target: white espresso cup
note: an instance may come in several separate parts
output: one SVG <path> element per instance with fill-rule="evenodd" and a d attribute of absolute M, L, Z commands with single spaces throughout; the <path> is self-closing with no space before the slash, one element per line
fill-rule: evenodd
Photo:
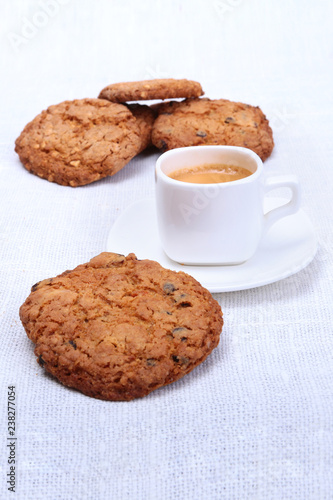
<path fill-rule="evenodd" d="M 156 200 L 158 228 L 162 247 L 169 258 L 179 263 L 191 265 L 230 265 L 243 263 L 254 255 L 263 236 L 276 221 L 297 211 L 300 205 L 300 190 L 298 180 L 294 175 L 268 176 L 264 170 L 263 163 L 257 154 L 246 148 L 230 146 L 211 145 L 177 148 L 162 154 L 158 159 L 156 165 Z M 177 170 L 199 166 L 205 164 L 222 164 L 243 167 L 251 172 L 250 176 L 237 180 L 208 184 L 191 183 L 173 179 L 169 175 Z M 276 188 L 290 188 L 291 200 L 265 214 L 263 206 L 266 193 Z"/>

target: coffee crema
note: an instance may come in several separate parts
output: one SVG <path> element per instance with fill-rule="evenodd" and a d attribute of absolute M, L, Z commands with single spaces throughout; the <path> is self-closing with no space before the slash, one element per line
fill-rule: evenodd
<path fill-rule="evenodd" d="M 184 168 L 171 172 L 168 176 L 173 179 L 184 182 L 203 184 L 220 183 L 233 181 L 245 178 L 251 175 L 253 173 L 246 168 L 234 165 L 218 164 L 203 164 L 198 166 Z"/>

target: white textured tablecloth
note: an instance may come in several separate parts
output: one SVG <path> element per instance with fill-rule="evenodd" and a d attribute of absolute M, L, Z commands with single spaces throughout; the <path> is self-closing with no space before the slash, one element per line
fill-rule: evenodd
<path fill-rule="evenodd" d="M 69 500 L 74 499 L 157 500 L 333 499 L 333 365 L 332 317 L 333 251 L 332 225 L 333 139 L 333 46 L 332 27 L 333 5 L 330 0 L 172 0 L 168 1 L 152 0 L 49 0 L 1 2 L 0 227 L 1 274 L 0 287 L 1 382 L 0 401 L 0 498 Z M 66 99 L 93 97 L 108 83 L 157 77 L 189 78 L 201 81 L 207 97 L 237 100 L 260 106 L 269 118 L 274 132 L 275 149 L 265 169 L 299 176 L 303 193 L 302 209 L 309 215 L 318 235 L 319 249 L 312 263 L 301 272 L 282 281 L 256 289 L 214 295 L 224 310 L 225 324 L 220 344 L 203 365 L 181 380 L 142 399 L 127 403 L 102 402 L 68 389 L 49 376 L 37 365 L 32 347 L 18 318 L 18 309 L 28 295 L 32 283 L 70 269 L 105 250 L 108 233 L 117 216 L 132 202 L 154 194 L 154 162 L 157 154 L 142 154 L 114 177 L 77 189 L 52 184 L 26 172 L 14 151 L 14 142 L 26 123 L 46 107 Z M 16 492 L 8 491 L 7 386 L 15 384 L 17 397 Z"/>

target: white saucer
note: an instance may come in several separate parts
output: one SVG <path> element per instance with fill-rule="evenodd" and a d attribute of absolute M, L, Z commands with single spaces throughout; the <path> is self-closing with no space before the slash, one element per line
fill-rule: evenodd
<path fill-rule="evenodd" d="M 107 251 L 124 254 L 135 253 L 138 259 L 149 259 L 157 261 L 164 267 L 177 271 L 183 271 L 191 275 L 212 293 L 243 290 L 257 287 L 275 282 L 296 273 L 308 265 L 316 254 L 317 244 L 313 226 L 307 215 L 301 209 L 294 215 L 288 216 L 275 223 L 263 239 L 255 255 L 245 263 L 233 266 L 192 266 L 179 264 L 168 258 L 161 247 L 159 240 L 154 199 L 144 199 L 130 205 L 119 217 L 112 227 L 107 240 Z M 283 204 L 287 200 L 280 198 L 266 198 L 265 203 L 265 211 Z"/>

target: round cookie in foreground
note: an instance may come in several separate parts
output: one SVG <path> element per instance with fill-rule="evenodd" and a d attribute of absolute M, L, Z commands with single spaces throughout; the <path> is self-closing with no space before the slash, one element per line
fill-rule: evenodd
<path fill-rule="evenodd" d="M 85 185 L 116 173 L 128 163 L 140 150 L 142 143 L 140 129 L 134 116 L 125 106 L 100 99 L 81 99 L 65 102 L 51 106 L 36 117 L 25 127 L 15 144 L 15 149 L 26 169 L 34 174 L 51 182 L 74 187 Z"/>
<path fill-rule="evenodd" d="M 258 154 L 263 161 L 269 157 L 274 147 L 273 135 L 268 121 L 260 108 L 246 104 L 222 99 L 212 100 L 205 98 L 180 101 L 172 101 L 159 104 L 155 109 L 159 114 L 154 123 L 152 134 L 152 143 L 163 151 L 180 147 L 200 145 L 229 145 L 249 148 Z"/>
<path fill-rule="evenodd" d="M 200 83 L 191 80 L 183 79 L 154 79 L 141 81 L 117 83 L 109 85 L 100 92 L 99 97 L 113 102 L 122 103 L 129 101 L 181 98 L 189 98 L 198 97 L 204 94 Z"/>
<path fill-rule="evenodd" d="M 203 361 L 218 344 L 223 322 L 221 308 L 208 291 L 189 275 L 165 269 L 156 262 L 148 260 L 137 260 L 134 254 L 124 256 L 112 253 L 102 253 L 89 262 L 56 277 L 37 283 L 20 309 L 20 317 L 29 338 L 36 344 L 35 351 L 39 364 L 66 386 L 75 388 L 87 395 L 100 399 L 118 401 L 143 397 L 158 388 L 171 383 L 182 377 Z"/>

